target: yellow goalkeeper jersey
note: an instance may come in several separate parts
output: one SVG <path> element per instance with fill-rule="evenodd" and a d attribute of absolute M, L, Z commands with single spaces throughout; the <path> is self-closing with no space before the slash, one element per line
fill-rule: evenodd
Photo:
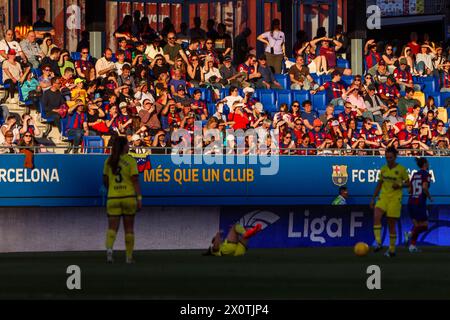
<path fill-rule="evenodd" d="M 109 181 L 108 198 L 121 198 L 132 197 L 136 196 L 134 185 L 132 181 L 132 177 L 139 174 L 137 166 L 136 160 L 127 154 L 121 155 L 116 173 L 112 173 L 112 168 L 108 164 L 109 157 L 104 164 L 103 174 L 107 176 Z"/>

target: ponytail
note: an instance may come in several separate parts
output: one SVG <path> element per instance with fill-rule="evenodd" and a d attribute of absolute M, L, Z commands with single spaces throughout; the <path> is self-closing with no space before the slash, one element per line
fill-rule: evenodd
<path fill-rule="evenodd" d="M 113 143 L 112 148 L 111 155 L 108 160 L 108 164 L 111 168 L 114 175 L 115 174 L 117 173 L 118 166 L 120 159 L 120 157 L 123 153 L 124 148 L 128 143 L 127 139 L 125 137 L 119 136 L 115 136 L 113 139 Z"/>

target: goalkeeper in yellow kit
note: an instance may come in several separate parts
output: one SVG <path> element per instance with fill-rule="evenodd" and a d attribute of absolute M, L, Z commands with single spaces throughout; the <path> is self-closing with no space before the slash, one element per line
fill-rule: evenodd
<path fill-rule="evenodd" d="M 107 262 L 113 263 L 113 247 L 120 222 L 122 216 L 123 220 L 125 235 L 126 257 L 126 263 L 133 263 L 134 233 L 134 221 L 135 213 L 142 208 L 142 200 L 141 191 L 139 183 L 139 175 L 136 160 L 128 155 L 128 142 L 125 137 L 117 136 L 114 141 L 110 157 L 104 162 L 103 179 L 104 184 L 108 192 L 107 206 L 108 220 L 108 228 L 106 236 Z"/>
<path fill-rule="evenodd" d="M 387 164 L 381 168 L 380 176 L 370 205 L 373 210 L 374 207 L 374 232 L 376 243 L 374 250 L 376 253 L 382 249 L 381 238 L 381 221 L 384 214 L 386 214 L 389 228 L 389 233 L 390 241 L 389 250 L 384 254 L 389 257 L 393 257 L 397 254 L 395 253 L 397 236 L 396 225 L 401 213 L 402 189 L 409 187 L 409 180 L 408 173 L 405 167 L 397 163 L 396 164 L 397 154 L 397 150 L 391 147 L 386 150 L 385 155 Z M 380 194 L 378 201 L 375 202 L 376 198 Z"/>

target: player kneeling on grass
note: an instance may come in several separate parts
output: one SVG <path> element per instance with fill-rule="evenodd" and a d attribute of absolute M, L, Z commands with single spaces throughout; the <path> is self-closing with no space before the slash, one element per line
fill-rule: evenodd
<path fill-rule="evenodd" d="M 387 164 L 381 168 L 380 177 L 370 204 L 371 208 L 374 208 L 374 234 L 376 242 L 374 249 L 375 253 L 382 249 L 381 238 L 381 221 L 384 214 L 386 214 L 389 228 L 390 243 L 389 250 L 384 254 L 389 257 L 394 257 L 396 254 L 396 244 L 397 236 L 396 225 L 401 213 L 402 189 L 403 188 L 409 187 L 409 178 L 406 168 L 396 162 L 397 156 L 397 150 L 392 147 L 386 148 L 385 156 Z M 374 202 L 380 192 L 380 195 L 378 200 L 374 206 Z"/>
<path fill-rule="evenodd" d="M 431 176 L 428 171 L 429 167 L 429 164 L 426 158 L 416 158 L 416 162 L 420 170 L 418 171 L 412 176 L 410 186 L 410 194 L 408 204 L 408 211 L 413 222 L 413 229 L 405 234 L 406 244 L 410 240 L 409 250 L 411 253 L 421 251 L 415 246 L 420 233 L 425 232 L 428 228 L 428 218 L 426 206 L 427 198 L 432 202 L 432 198 L 429 191 Z"/>
<path fill-rule="evenodd" d="M 133 263 L 134 233 L 134 221 L 135 213 L 142 208 L 142 200 L 141 191 L 139 183 L 139 175 L 136 160 L 128 155 L 128 142 L 125 137 L 115 136 L 110 157 L 105 161 L 103 173 L 103 182 L 108 191 L 107 209 L 108 217 L 108 228 L 106 236 L 107 262 L 113 263 L 113 247 L 120 222 L 121 217 L 123 217 L 123 221 L 125 233 L 126 259 L 126 263 Z"/>
<path fill-rule="evenodd" d="M 256 224 L 255 227 L 249 229 L 245 229 L 242 225 L 238 224 L 234 224 L 230 229 L 226 239 L 222 242 L 221 233 L 220 231 L 213 237 L 212 244 L 204 255 L 225 256 L 242 256 L 246 253 L 248 240 L 256 234 L 262 229 L 262 224 Z"/>

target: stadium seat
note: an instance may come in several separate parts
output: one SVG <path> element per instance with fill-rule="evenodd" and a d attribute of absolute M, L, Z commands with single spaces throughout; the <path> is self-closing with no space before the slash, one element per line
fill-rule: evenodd
<path fill-rule="evenodd" d="M 9 85 L 5 85 L 3 82 L 3 70 L 1 70 L 0 73 L 0 84 L 3 90 L 4 89 L 8 89 L 9 87 Z"/>
<path fill-rule="evenodd" d="M 101 136 L 84 136 L 83 139 L 84 153 L 104 153 L 103 146 L 104 148 L 104 142 Z"/>
<path fill-rule="evenodd" d="M 229 95 L 229 89 L 227 89 L 224 88 L 219 90 L 220 92 L 220 98 L 221 100 L 225 98 L 225 97 Z"/>
<path fill-rule="evenodd" d="M 443 105 L 443 106 L 447 107 L 448 104 L 450 104 L 450 92 L 440 92 L 441 101 Z"/>
<path fill-rule="evenodd" d="M 267 89 L 257 89 L 256 91 L 256 95 L 259 99 L 262 104 L 263 104 L 264 108 L 267 112 L 275 112 L 277 111 L 276 106 L 276 98 L 275 93 L 273 90 Z"/>
<path fill-rule="evenodd" d="M 207 103 L 207 106 L 208 112 L 210 116 L 216 112 L 216 104 L 214 103 Z"/>
<path fill-rule="evenodd" d="M 315 73 L 310 73 L 311 76 L 317 84 L 321 85 L 323 84 L 322 81 L 321 77 Z"/>
<path fill-rule="evenodd" d="M 337 67 L 342 68 L 344 68 L 349 69 L 350 68 L 350 64 L 348 60 L 340 58 L 338 58 L 337 61 Z"/>
<path fill-rule="evenodd" d="M 317 92 L 316 94 L 312 95 L 311 96 L 313 108 L 316 110 L 321 109 L 325 109 L 325 108 L 327 104 L 326 98 L 327 100 L 326 92 L 324 91 L 320 91 L 322 92 Z"/>
<path fill-rule="evenodd" d="M 302 101 L 309 100 L 310 100 L 310 95 L 309 91 L 305 90 L 292 90 L 293 101 L 298 101 L 300 104 L 304 102 Z"/>
<path fill-rule="evenodd" d="M 42 70 L 39 68 L 33 68 L 32 71 L 36 78 L 38 78 L 42 76 Z"/>
<path fill-rule="evenodd" d="M 438 85 L 438 79 L 435 77 L 430 76 L 428 77 L 422 77 L 424 86 L 422 87 L 422 91 L 425 93 L 432 93 L 437 91 L 439 86 Z"/>
<path fill-rule="evenodd" d="M 327 82 L 332 80 L 332 79 L 331 75 L 322 75 L 320 76 L 321 82 L 321 84 L 323 84 Z"/>
<path fill-rule="evenodd" d="M 288 74 L 275 74 L 275 80 L 279 83 L 280 83 L 284 90 L 285 89 L 290 89 L 290 78 Z"/>
<path fill-rule="evenodd" d="M 279 107 L 282 103 L 286 103 L 290 109 L 290 107 L 293 101 L 292 97 L 291 90 L 278 90 L 276 91 L 277 107 L 278 105 L 277 109 L 279 109 Z"/>
<path fill-rule="evenodd" d="M 201 99 L 205 101 L 210 102 L 212 101 L 212 94 L 210 89 L 204 88 L 189 88 L 188 93 L 192 96 L 195 90 L 198 89 L 200 90 L 202 94 Z"/>
<path fill-rule="evenodd" d="M 74 61 L 80 60 L 81 56 L 81 52 L 71 52 L 71 59 Z"/>
<path fill-rule="evenodd" d="M 161 127 L 163 130 L 169 128 L 168 119 L 168 117 L 166 116 L 161 116 L 160 120 L 161 119 L 160 123 L 161 121 Z"/>
<path fill-rule="evenodd" d="M 352 75 L 348 76 L 346 75 L 342 75 L 342 81 L 348 86 L 350 86 L 354 79 L 354 76 Z"/>
<path fill-rule="evenodd" d="M 432 92 L 434 93 L 430 93 L 426 95 L 428 99 L 429 96 L 430 98 L 430 96 L 434 98 L 434 102 L 436 106 L 440 107 L 444 105 L 442 104 L 445 103 L 441 100 L 441 96 L 439 92 Z"/>

